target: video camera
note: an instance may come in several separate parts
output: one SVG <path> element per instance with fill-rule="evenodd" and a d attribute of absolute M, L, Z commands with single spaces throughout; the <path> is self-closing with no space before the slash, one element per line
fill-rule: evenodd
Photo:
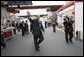
<path fill-rule="evenodd" d="M 65 16 L 64 19 L 65 20 L 69 21 L 69 17 L 67 16 Z"/>

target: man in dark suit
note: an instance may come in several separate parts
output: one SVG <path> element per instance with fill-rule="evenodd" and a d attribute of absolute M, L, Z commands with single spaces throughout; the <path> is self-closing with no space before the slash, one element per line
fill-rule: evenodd
<path fill-rule="evenodd" d="M 69 29 L 69 24 L 67 20 L 65 18 L 63 23 L 65 28 L 65 35 L 66 43 L 68 43 L 68 35 L 69 31 L 68 33 Z"/>
<path fill-rule="evenodd" d="M 47 28 L 47 21 L 45 21 L 45 28 Z"/>
<path fill-rule="evenodd" d="M 42 32 L 43 31 L 44 33 L 44 27 L 43 29 L 42 22 L 40 20 L 40 16 L 36 16 L 36 19 L 32 20 L 30 17 L 30 13 L 28 12 L 27 12 L 29 20 L 32 24 L 32 31 L 34 38 L 34 42 L 36 51 L 39 51 L 39 45 L 44 39 Z M 41 32 L 41 30 L 42 30 L 42 31 Z"/>
<path fill-rule="evenodd" d="M 28 34 L 29 34 L 29 29 L 28 24 L 26 19 L 25 26 L 25 33 Z"/>
<path fill-rule="evenodd" d="M 25 25 L 23 20 L 22 23 L 21 22 L 20 27 L 22 31 L 22 36 L 26 35 L 25 34 Z"/>
<path fill-rule="evenodd" d="M 64 24 L 63 22 L 65 29 L 65 36 L 66 42 L 67 44 L 69 40 L 70 42 L 70 43 L 74 43 L 72 42 L 73 34 L 73 29 L 72 25 L 74 21 L 73 21 L 69 18 L 64 18 Z M 69 39 L 68 38 L 68 33 L 69 35 Z"/>
<path fill-rule="evenodd" d="M 52 23 L 53 27 L 53 32 L 56 32 L 56 23 L 54 19 Z"/>
<path fill-rule="evenodd" d="M 72 39 L 73 37 L 73 33 L 74 29 L 73 31 L 73 25 L 74 21 L 71 19 L 74 17 L 71 16 L 68 21 L 69 21 L 69 35 L 70 35 L 69 39 L 71 43 L 73 43 Z"/>
<path fill-rule="evenodd" d="M 16 26 L 15 21 L 13 21 L 12 26 L 15 27 L 15 29 L 13 29 L 15 35 L 16 33 Z"/>

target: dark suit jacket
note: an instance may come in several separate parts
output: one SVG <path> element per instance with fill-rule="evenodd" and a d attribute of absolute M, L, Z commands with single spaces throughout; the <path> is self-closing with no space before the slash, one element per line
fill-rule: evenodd
<path fill-rule="evenodd" d="M 39 21 L 36 19 L 32 20 L 30 17 L 29 20 L 32 24 L 32 33 L 35 35 L 42 35 L 42 31 L 44 31 L 44 29 L 42 25 L 42 21 L 41 23 L 41 27 L 39 27 Z"/>
<path fill-rule="evenodd" d="M 71 21 L 67 22 L 67 21 L 63 23 L 65 28 L 65 31 L 68 32 L 73 32 L 73 26 L 72 26 L 74 22 L 75 21 Z"/>
<path fill-rule="evenodd" d="M 63 24 L 65 28 L 65 32 L 68 32 L 69 30 L 69 22 L 65 21 L 67 22 L 63 22 Z"/>
<path fill-rule="evenodd" d="M 23 24 L 20 24 L 20 29 L 21 27 L 22 31 L 25 31 L 25 23 L 23 27 Z"/>
<path fill-rule="evenodd" d="M 25 23 L 25 28 L 27 32 L 28 29 L 28 25 L 29 24 Z"/>
<path fill-rule="evenodd" d="M 12 23 L 12 26 L 15 27 L 16 27 L 16 24 Z"/>
<path fill-rule="evenodd" d="M 69 21 L 69 31 L 71 32 L 75 31 L 73 29 L 73 25 L 74 21 L 70 20 L 72 21 Z"/>

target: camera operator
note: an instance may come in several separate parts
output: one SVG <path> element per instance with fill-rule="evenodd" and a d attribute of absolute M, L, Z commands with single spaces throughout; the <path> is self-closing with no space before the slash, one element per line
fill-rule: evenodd
<path fill-rule="evenodd" d="M 65 36 L 66 42 L 67 44 L 69 40 L 71 44 L 72 42 L 73 44 L 72 40 L 73 36 L 73 26 L 72 26 L 74 22 L 75 21 L 70 20 L 74 17 L 69 18 L 67 15 L 64 19 L 64 22 L 63 22 L 65 29 Z M 69 34 L 69 38 L 68 40 L 68 36 Z"/>

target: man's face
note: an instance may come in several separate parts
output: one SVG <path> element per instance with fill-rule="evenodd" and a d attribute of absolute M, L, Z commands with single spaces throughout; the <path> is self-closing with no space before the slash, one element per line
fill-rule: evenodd
<path fill-rule="evenodd" d="M 40 17 L 41 16 L 36 16 L 36 20 L 37 18 L 39 21 Z"/>
<path fill-rule="evenodd" d="M 29 10 L 28 12 L 27 10 L 27 15 L 30 16 Z"/>

